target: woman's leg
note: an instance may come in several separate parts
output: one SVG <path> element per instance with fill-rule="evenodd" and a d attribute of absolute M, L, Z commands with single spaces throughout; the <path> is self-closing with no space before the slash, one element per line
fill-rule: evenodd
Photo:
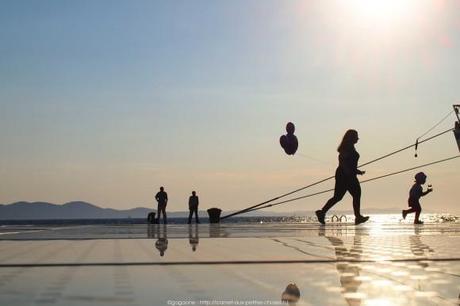
<path fill-rule="evenodd" d="M 352 196 L 353 198 L 353 208 L 355 217 L 357 217 L 361 216 L 360 210 L 360 206 L 361 190 L 360 184 L 357 178 L 354 178 L 350 180 L 350 184 L 348 190 Z"/>
<path fill-rule="evenodd" d="M 328 200 L 321 210 L 317 210 L 315 213 L 317 217 L 319 222 L 324 225 L 325 223 L 325 216 L 328 210 L 334 206 L 335 204 L 341 200 L 346 192 L 346 181 L 342 173 L 337 168 L 335 175 L 335 183 L 334 196 Z"/>
<path fill-rule="evenodd" d="M 325 215 L 329 209 L 330 209 L 337 203 L 342 199 L 345 194 L 347 189 L 346 190 L 345 182 L 340 178 L 336 177 L 334 193 L 334 196 L 328 200 L 321 210 Z"/>

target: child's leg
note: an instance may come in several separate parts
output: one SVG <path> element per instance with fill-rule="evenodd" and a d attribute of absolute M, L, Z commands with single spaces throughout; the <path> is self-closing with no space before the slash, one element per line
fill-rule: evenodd
<path fill-rule="evenodd" d="M 420 221 L 419 218 L 421 212 L 421 208 L 417 208 L 419 209 L 414 209 L 416 214 L 415 213 L 415 217 L 414 222 L 418 222 Z"/>
<path fill-rule="evenodd" d="M 412 208 L 408 209 L 403 211 L 407 214 L 411 213 L 416 212 L 416 209 Z"/>
<path fill-rule="evenodd" d="M 406 210 L 402 210 L 402 215 L 403 219 L 406 219 L 407 214 L 411 213 L 416 212 L 416 209 L 412 207 L 411 208 Z"/>

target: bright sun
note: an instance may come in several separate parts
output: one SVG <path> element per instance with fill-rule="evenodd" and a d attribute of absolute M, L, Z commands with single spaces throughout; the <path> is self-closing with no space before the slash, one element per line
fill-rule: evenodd
<path fill-rule="evenodd" d="M 416 5 L 416 0 L 350 0 L 345 2 L 357 20 L 378 27 L 384 27 L 393 26 L 401 22 L 406 18 L 410 17 Z"/>

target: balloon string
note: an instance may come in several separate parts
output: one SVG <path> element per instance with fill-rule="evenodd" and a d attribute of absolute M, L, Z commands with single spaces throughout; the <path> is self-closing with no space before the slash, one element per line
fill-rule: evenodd
<path fill-rule="evenodd" d="M 301 153 L 298 152 L 296 155 L 300 155 L 298 156 L 309 159 L 314 161 L 323 163 L 324 164 L 328 164 L 330 163 L 325 161 L 311 156 Z"/>

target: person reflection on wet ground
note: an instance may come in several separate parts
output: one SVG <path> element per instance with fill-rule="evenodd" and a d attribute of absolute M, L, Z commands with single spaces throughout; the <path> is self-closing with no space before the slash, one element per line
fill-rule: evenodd
<path fill-rule="evenodd" d="M 199 243 L 199 239 L 198 226 L 194 225 L 196 226 L 189 225 L 188 231 L 189 237 L 189 242 L 191 246 L 193 251 L 195 252 Z M 194 227 L 194 231 L 192 231 L 192 227 Z"/>
<path fill-rule="evenodd" d="M 167 227 L 164 223 L 162 227 L 161 228 L 159 224 L 157 226 L 157 236 L 158 238 L 155 244 L 156 249 L 160 252 L 160 256 L 164 256 L 168 246 L 167 231 Z"/>
<path fill-rule="evenodd" d="M 214 224 L 209 224 L 209 237 L 212 238 L 228 237 L 230 235 L 223 229 L 221 229 L 221 225 L 218 223 Z"/>
<path fill-rule="evenodd" d="M 282 302 L 284 303 L 288 303 L 288 305 L 293 306 L 295 306 L 300 298 L 300 291 L 296 284 L 290 283 L 292 284 L 288 284 L 288 285 L 282 294 L 281 299 Z"/>
<path fill-rule="evenodd" d="M 411 252 L 418 258 L 423 257 L 428 257 L 427 255 L 430 253 L 434 253 L 434 250 L 427 245 L 422 242 L 421 239 L 420 234 L 421 230 L 419 228 L 415 228 L 414 231 L 414 235 L 413 235 L 409 237 L 410 247 Z M 425 262 L 417 261 L 417 264 L 424 268 L 425 268 L 429 266 L 427 262 Z"/>
<path fill-rule="evenodd" d="M 348 250 L 344 245 L 343 241 L 336 237 L 325 236 L 324 231 L 320 231 L 319 235 L 327 238 L 334 248 L 335 253 L 337 262 L 336 267 L 340 277 L 340 282 L 343 289 L 344 289 L 343 294 L 348 305 L 353 306 L 361 305 L 361 299 L 352 295 L 358 292 L 359 287 L 362 283 L 361 281 L 357 280 L 360 275 L 361 269 L 358 264 L 346 262 L 346 261 L 351 259 L 355 261 L 361 260 L 362 251 L 361 236 L 359 235 L 355 235 L 353 241 L 353 246 Z"/>
<path fill-rule="evenodd" d="M 152 239 L 156 238 L 157 226 L 159 225 L 155 224 L 148 224 L 147 233 L 147 237 Z"/>

